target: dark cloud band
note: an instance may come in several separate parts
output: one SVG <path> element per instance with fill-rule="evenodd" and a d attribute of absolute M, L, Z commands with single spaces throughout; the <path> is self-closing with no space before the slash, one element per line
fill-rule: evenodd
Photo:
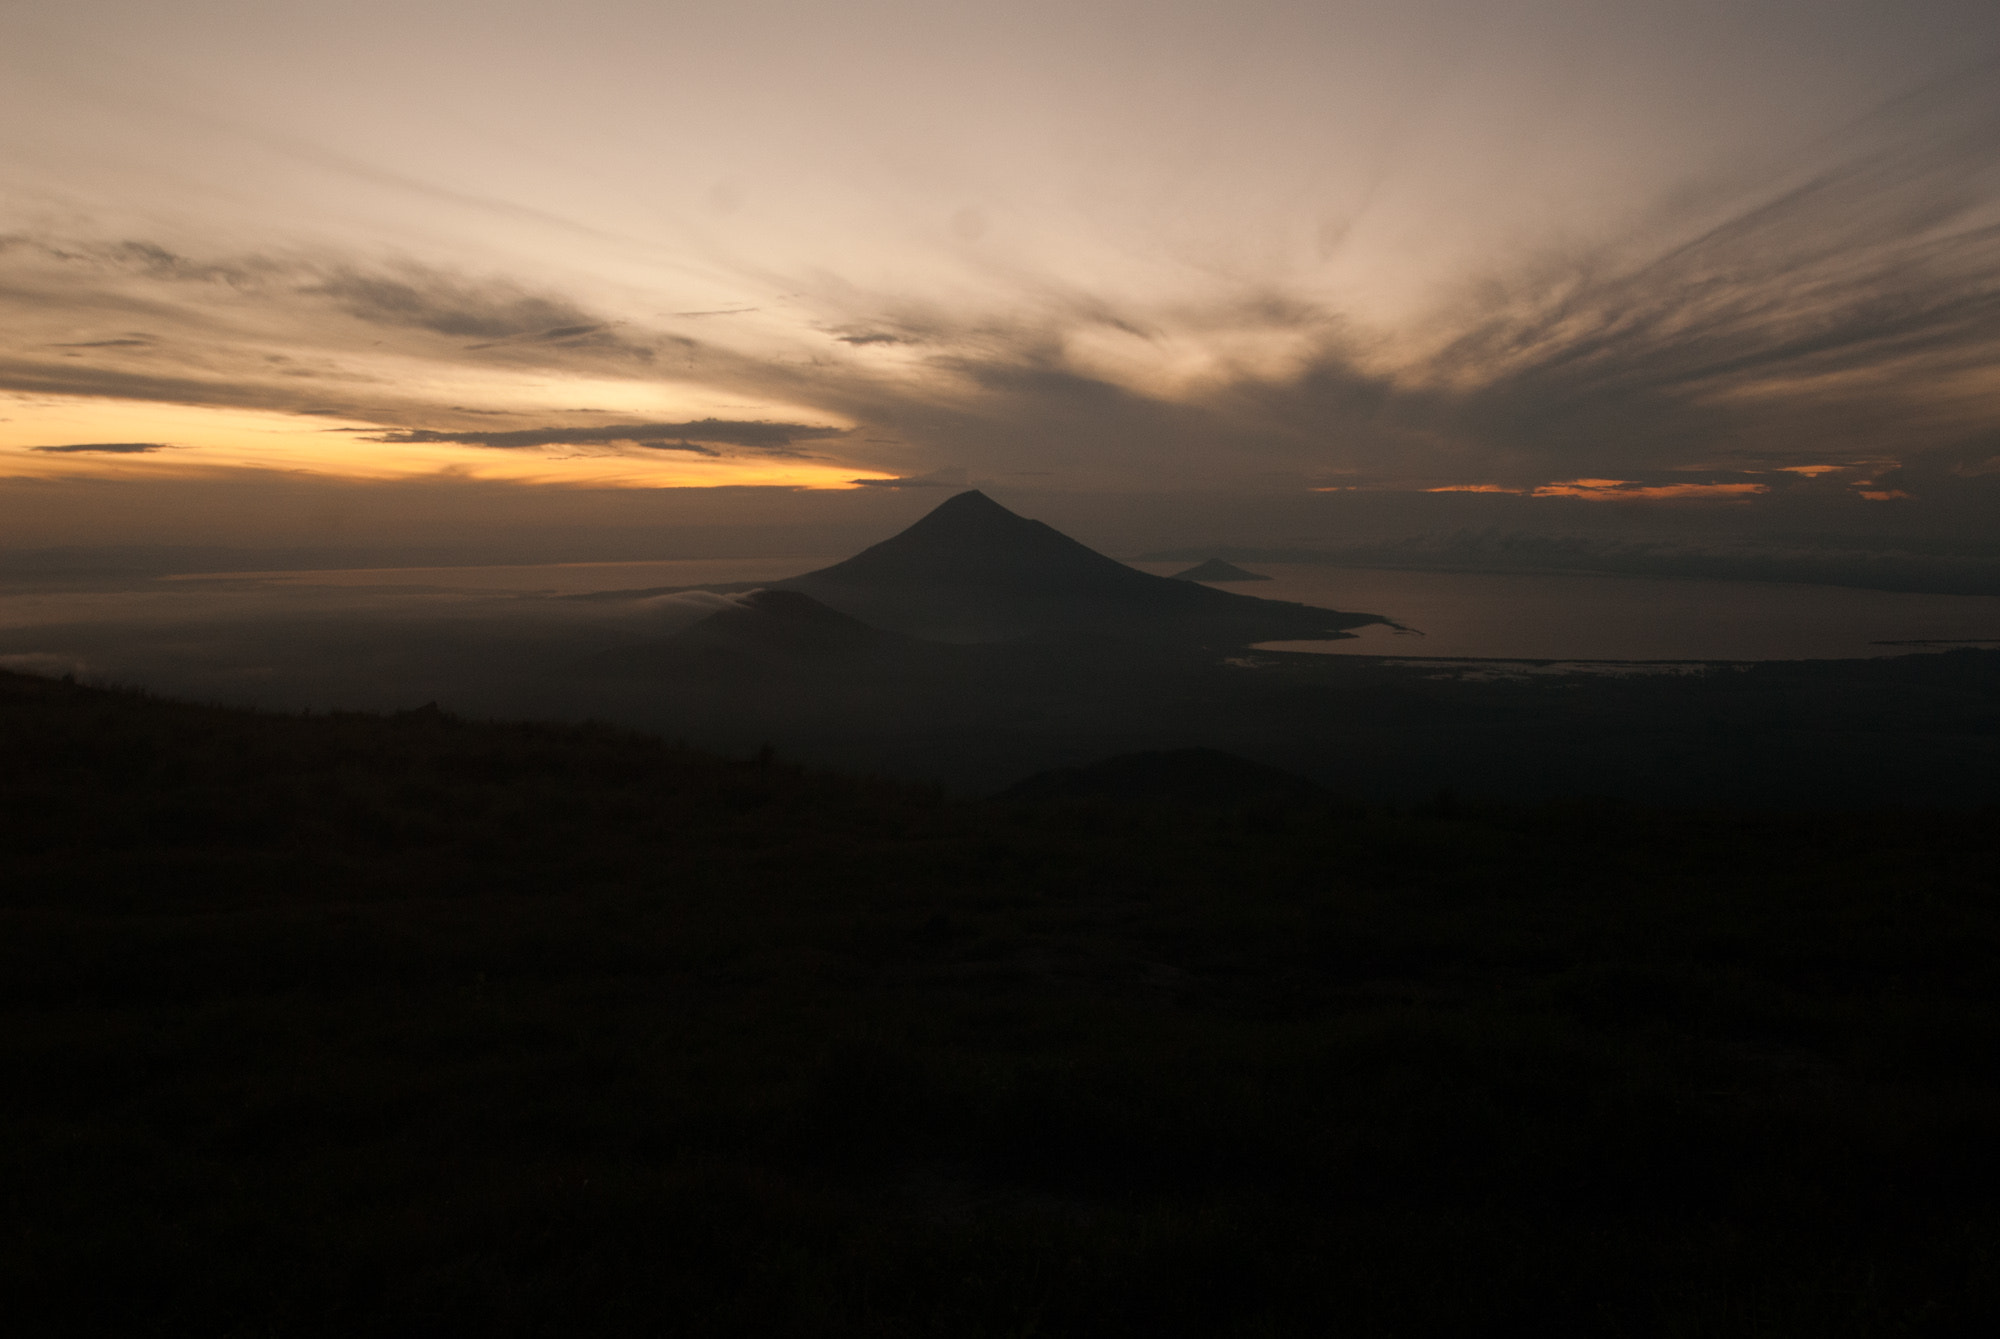
<path fill-rule="evenodd" d="M 378 434 L 368 440 L 394 444 L 454 444 L 508 450 L 553 446 L 632 445 L 653 449 L 692 451 L 701 454 L 717 454 L 703 445 L 721 445 L 788 455 L 796 442 L 842 437 L 849 430 L 824 426 L 754 421 L 708 419 L 676 423 L 635 423 L 573 428 L 551 427 L 501 431 L 404 430 Z"/>
<path fill-rule="evenodd" d="M 171 449 L 166 443 L 85 443 L 35 446 L 28 449 L 40 453 L 63 454 L 97 453 L 108 454 L 145 454 Z"/>
<path fill-rule="evenodd" d="M 916 488 L 949 488 L 962 489 L 970 486 L 967 471 L 957 468 L 948 468 L 926 474 L 888 478 L 858 478 L 848 481 L 853 485 L 870 488 L 891 489 Z"/>

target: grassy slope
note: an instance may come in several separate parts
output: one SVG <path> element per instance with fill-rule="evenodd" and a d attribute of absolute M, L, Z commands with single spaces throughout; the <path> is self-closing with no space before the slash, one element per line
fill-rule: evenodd
<path fill-rule="evenodd" d="M 1629 809 L 1170 811 L 959 804 L 906 788 L 707 757 L 605 729 L 464 724 L 443 716 L 262 717 L 0 676 L 1 1295 L 92 1333 L 1425 1334 L 1987 1334 L 2000 1314 L 2000 908 L 1994 815 L 1705 815 Z"/>

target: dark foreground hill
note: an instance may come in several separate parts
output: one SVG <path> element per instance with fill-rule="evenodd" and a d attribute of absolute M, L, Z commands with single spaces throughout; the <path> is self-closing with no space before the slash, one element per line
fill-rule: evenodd
<path fill-rule="evenodd" d="M 1282 804 L 1307 802 L 1319 796 L 1321 789 L 1305 778 L 1215 749 L 1196 747 L 1120 755 L 1086 766 L 1055 769 L 1030 776 L 1003 791 L 999 799 L 1031 802 L 1097 800 L 1164 803 L 1201 807 L 1234 804 Z"/>
<path fill-rule="evenodd" d="M 472 724 L 444 714 L 261 716 L 0 675 L 0 1298 L 38 1334 L 1358 1335 L 1989 1335 L 2000 1315 L 2000 825 L 1992 812 L 1788 813 L 1385 805 L 1318 795 L 1230 804 L 949 802 L 931 791 L 708 755 L 602 727 Z"/>
<path fill-rule="evenodd" d="M 812 620 L 752 609 L 690 636 L 621 650 L 550 681 L 546 709 L 593 714 L 743 753 L 765 741 L 823 765 L 939 782 L 961 793 L 992 793 L 1033 772 L 1085 765 L 1111 755 L 1209 747 L 1293 772 L 1338 793 L 1419 799 L 1445 789 L 1475 798 L 1524 801 L 1598 796 L 1652 803 L 1811 808 L 1897 804 L 1964 806 L 2000 802 L 2000 652 L 1967 649 L 1873 660 L 1668 667 L 1633 665 L 1609 674 L 1544 673 L 1546 666 L 1267 653 L 1236 656 L 1103 638 L 958 647 L 880 634 L 821 651 L 799 625 Z"/>

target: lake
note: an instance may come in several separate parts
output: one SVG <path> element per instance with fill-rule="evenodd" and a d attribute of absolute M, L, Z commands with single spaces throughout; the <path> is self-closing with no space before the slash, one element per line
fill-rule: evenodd
<path fill-rule="evenodd" d="M 1270 643 L 1267 648 L 1343 655 L 1574 661 L 1666 661 L 1860 658 L 1944 649 L 1952 644 L 2000 645 L 2000 597 L 1916 594 L 1809 585 L 1560 574 L 1485 574 L 1346 568 L 1299 564 L 1257 564 L 1273 580 L 1220 586 L 1244 594 L 1384 615 L 1414 632 L 1372 626 L 1343 641 Z M 785 557 L 530 565 L 237 573 L 144 580 L 107 591 L 18 593 L 0 599 L 0 628 L 64 622 L 171 621 L 183 610 L 242 602 L 248 608 L 338 606 L 357 599 L 376 605 L 440 607 L 504 596 L 577 594 L 593 591 L 775 580 L 823 566 L 833 558 Z M 1160 576 L 1185 569 L 1185 563 L 1134 563 Z"/>
<path fill-rule="evenodd" d="M 1979 642 L 2000 647 L 2000 597 L 1916 594 L 1797 584 L 1680 580 L 1595 575 L 1458 573 L 1346 568 L 1297 564 L 1255 564 L 1273 580 L 1217 587 L 1246 594 L 1382 615 L 1422 635 L 1369 626 L 1347 641 L 1269 643 L 1263 648 L 1352 655 L 1553 660 L 1724 660 L 1847 659 L 1946 649 L 1946 644 Z M 1134 564 L 1162 576 L 1186 568 L 1187 564 Z"/>

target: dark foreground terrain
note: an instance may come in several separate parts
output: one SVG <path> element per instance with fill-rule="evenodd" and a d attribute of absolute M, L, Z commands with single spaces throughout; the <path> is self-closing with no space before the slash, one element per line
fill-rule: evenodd
<path fill-rule="evenodd" d="M 1065 797 L 988 801 L 701 754 L 607 728 L 464 723 L 444 714 L 260 716 L 0 675 L 0 1232 L 0 1299 L 37 1334 L 1586 1335 L 1989 1335 L 2000 1322 L 2000 841 L 1996 812 L 1678 812 L 1611 805 L 1402 804 L 1272 791 L 1187 805 Z"/>

